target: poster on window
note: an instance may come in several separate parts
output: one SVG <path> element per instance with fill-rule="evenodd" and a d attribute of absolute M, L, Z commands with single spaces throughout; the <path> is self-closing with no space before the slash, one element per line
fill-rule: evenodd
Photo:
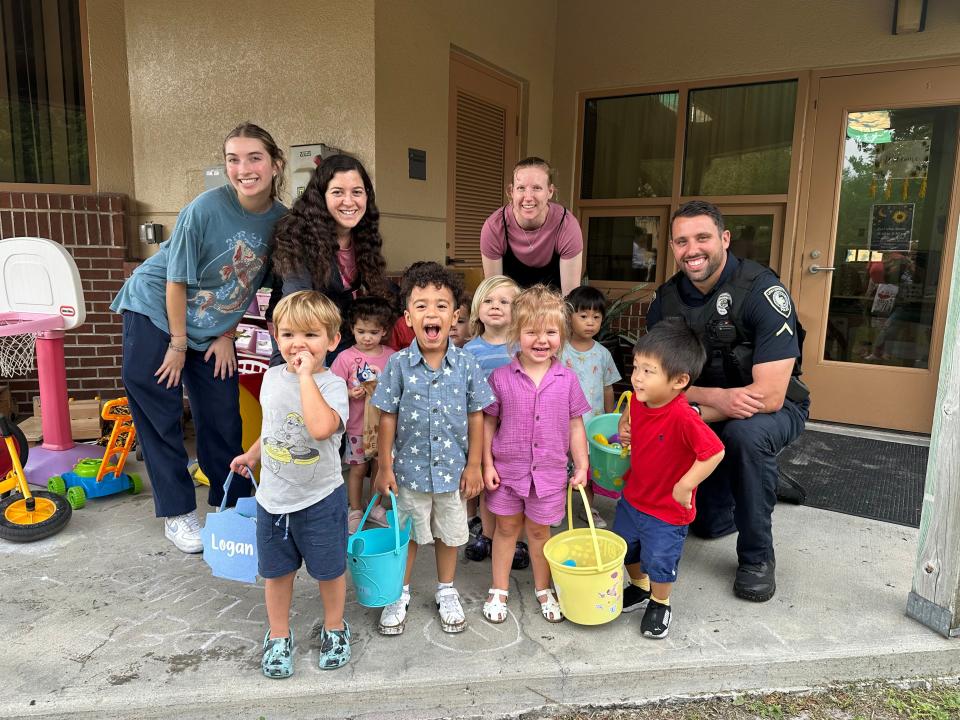
<path fill-rule="evenodd" d="M 894 203 L 892 204 L 874 204 L 872 208 L 869 235 L 869 246 L 872 251 L 886 252 L 891 251 L 907 251 L 911 249 L 912 230 L 915 204 L 911 203 Z"/>

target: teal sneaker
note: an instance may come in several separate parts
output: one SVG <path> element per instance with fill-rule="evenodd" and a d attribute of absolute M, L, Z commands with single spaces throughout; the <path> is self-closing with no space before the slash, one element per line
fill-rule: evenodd
<path fill-rule="evenodd" d="M 294 668 L 293 652 L 294 644 L 291 630 L 289 637 L 270 639 L 270 631 L 268 630 L 264 638 L 261 668 L 264 675 L 269 678 L 278 679 L 288 678 L 293 674 Z"/>
<path fill-rule="evenodd" d="M 344 619 L 344 630 L 321 630 L 321 636 L 320 653 L 318 665 L 321 670 L 337 669 L 349 662 L 351 655 L 350 639 L 351 635 L 348 623 Z"/>

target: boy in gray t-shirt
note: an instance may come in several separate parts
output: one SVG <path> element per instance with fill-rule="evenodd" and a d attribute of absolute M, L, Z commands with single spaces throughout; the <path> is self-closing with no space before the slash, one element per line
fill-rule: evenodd
<path fill-rule="evenodd" d="M 232 460 L 231 469 L 246 475 L 246 467 L 262 462 L 261 482 L 257 492 L 257 540 L 259 573 L 265 580 L 266 609 L 270 626 L 264 639 L 261 669 L 268 678 L 285 678 L 293 673 L 293 640 L 289 619 L 295 574 L 304 562 L 309 574 L 317 580 L 324 609 L 324 625 L 320 638 L 319 669 L 334 669 L 350 661 L 350 629 L 343 617 L 346 589 L 347 502 L 338 451 L 348 414 L 348 396 L 345 382 L 324 367 L 325 355 L 339 344 L 341 317 L 335 305 L 321 293 L 303 290 L 283 298 L 274 311 L 275 336 L 286 365 L 271 367 L 264 377 L 260 398 L 263 412 L 262 435 L 248 451 Z"/>

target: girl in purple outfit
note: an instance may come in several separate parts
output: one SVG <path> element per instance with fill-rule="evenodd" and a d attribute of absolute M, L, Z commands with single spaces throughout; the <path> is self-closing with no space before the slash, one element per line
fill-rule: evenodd
<path fill-rule="evenodd" d="M 544 618 L 551 623 L 564 620 L 553 588 L 550 570 L 542 548 L 550 536 L 550 525 L 563 518 L 567 484 L 568 450 L 574 460 L 574 471 L 568 482 L 575 487 L 586 484 L 589 451 L 582 416 L 591 410 L 575 373 L 556 360 L 566 336 L 567 310 L 563 297 L 541 284 L 521 292 L 513 302 L 509 341 L 520 349 L 510 363 L 493 371 L 488 380 L 497 400 L 484 409 L 483 477 L 488 508 L 497 516 L 492 558 L 493 583 L 483 607 L 484 618 L 495 624 L 506 620 L 509 576 L 516 542 L 521 530 L 526 530 L 537 598 Z"/>

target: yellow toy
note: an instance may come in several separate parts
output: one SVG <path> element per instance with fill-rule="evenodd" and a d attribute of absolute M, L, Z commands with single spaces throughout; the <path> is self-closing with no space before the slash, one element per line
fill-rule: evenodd
<path fill-rule="evenodd" d="M 46 491 L 30 491 L 22 468 L 28 457 L 28 443 L 18 427 L 4 416 L 0 414 L 0 437 L 3 441 L 0 446 L 0 491 L 0 538 L 16 542 L 28 542 L 45 538 L 63 529 L 72 516 L 72 508 L 64 498 Z"/>

